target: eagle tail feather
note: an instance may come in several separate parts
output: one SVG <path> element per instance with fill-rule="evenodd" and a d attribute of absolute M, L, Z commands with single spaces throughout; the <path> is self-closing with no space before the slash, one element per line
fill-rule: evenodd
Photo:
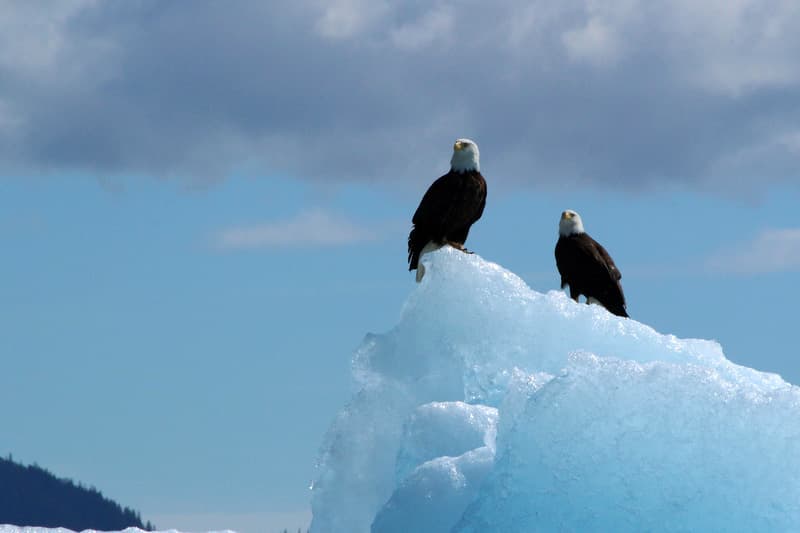
<path fill-rule="evenodd" d="M 411 231 L 408 238 L 408 253 L 409 271 L 417 269 L 420 256 L 423 249 L 427 244 L 429 239 L 415 226 Z"/>
<path fill-rule="evenodd" d="M 620 317 L 629 318 L 625 305 L 618 304 L 616 305 L 607 306 L 607 310 L 613 314 Z"/>

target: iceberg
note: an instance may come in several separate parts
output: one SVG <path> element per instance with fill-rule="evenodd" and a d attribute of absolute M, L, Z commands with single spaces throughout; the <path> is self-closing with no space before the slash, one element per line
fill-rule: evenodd
<path fill-rule="evenodd" d="M 784 531 L 800 529 L 800 389 L 775 376 L 729 362 L 716 342 L 664 335 L 634 320 L 615 317 L 599 306 L 574 303 L 561 291 L 537 292 L 512 273 L 484 259 L 445 247 L 422 258 L 427 273 L 405 302 L 398 325 L 385 334 L 367 336 L 351 361 L 355 393 L 333 422 L 321 446 L 317 477 L 312 486 L 312 533 L 377 532 L 684 531 Z"/>

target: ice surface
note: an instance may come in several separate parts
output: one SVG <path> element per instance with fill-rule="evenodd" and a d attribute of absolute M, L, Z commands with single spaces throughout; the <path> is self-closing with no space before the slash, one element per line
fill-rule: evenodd
<path fill-rule="evenodd" d="M 468 510 L 456 532 L 531 531 L 530 524 L 540 531 L 792 531 L 800 527 L 800 428 L 798 392 L 793 388 L 766 391 L 747 383 L 735 385 L 710 368 L 659 362 L 644 363 L 601 358 L 584 353 L 572 355 L 566 371 L 531 396 L 479 497 Z"/>
<path fill-rule="evenodd" d="M 461 402 L 433 402 L 418 407 L 406 423 L 397 458 L 396 471 L 397 487 L 374 521 L 373 528 L 379 531 L 403 532 L 446 529 L 459 519 L 465 507 L 474 500 L 484 479 L 491 469 L 495 453 L 497 409 L 479 405 L 472 405 Z"/>
<path fill-rule="evenodd" d="M 494 448 L 496 434 L 497 408 L 469 404 L 462 402 L 431 402 L 417 408 L 406 423 L 396 466 L 396 479 L 401 482 L 413 469 L 427 461 L 440 457 L 457 457 L 468 451 L 485 446 Z"/>
<path fill-rule="evenodd" d="M 397 326 L 384 335 L 369 335 L 352 359 L 357 393 L 334 421 L 324 441 L 312 494 L 312 532 L 328 532 L 645 531 L 783 531 L 800 529 L 800 392 L 779 377 L 729 363 L 717 343 L 663 335 L 636 321 L 613 316 L 600 307 L 573 303 L 560 290 L 542 294 L 531 290 L 521 279 L 493 263 L 447 248 L 425 255 L 426 275 L 410 296 Z"/>

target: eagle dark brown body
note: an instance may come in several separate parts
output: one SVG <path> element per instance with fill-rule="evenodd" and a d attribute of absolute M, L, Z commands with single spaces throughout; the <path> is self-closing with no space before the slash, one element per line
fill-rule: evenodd
<path fill-rule="evenodd" d="M 596 300 L 613 314 L 628 318 L 623 290 L 620 283 L 621 274 L 606 249 L 586 233 L 582 232 L 559 237 L 555 250 L 556 263 L 561 277 L 561 287 L 569 285 L 570 297 L 577 300 L 580 295 Z"/>
<path fill-rule="evenodd" d="M 481 217 L 485 206 L 487 190 L 485 179 L 478 170 L 468 170 L 460 172 L 452 170 L 438 179 L 429 187 L 412 218 L 413 226 L 408 238 L 408 254 L 409 270 L 417 269 L 420 255 L 424 247 L 431 241 L 439 245 L 449 244 L 462 249 L 468 235 L 471 225 Z"/>

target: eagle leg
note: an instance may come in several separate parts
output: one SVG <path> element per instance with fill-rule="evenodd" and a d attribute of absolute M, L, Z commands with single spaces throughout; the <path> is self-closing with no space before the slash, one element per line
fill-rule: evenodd
<path fill-rule="evenodd" d="M 464 247 L 463 243 L 460 243 L 455 241 L 447 240 L 446 243 L 447 244 L 456 249 L 465 253 L 470 254 L 475 253 L 471 251 Z"/>
<path fill-rule="evenodd" d="M 576 290 L 570 285 L 569 290 L 570 288 L 570 298 L 574 300 L 576 303 L 579 302 L 580 292 Z"/>

